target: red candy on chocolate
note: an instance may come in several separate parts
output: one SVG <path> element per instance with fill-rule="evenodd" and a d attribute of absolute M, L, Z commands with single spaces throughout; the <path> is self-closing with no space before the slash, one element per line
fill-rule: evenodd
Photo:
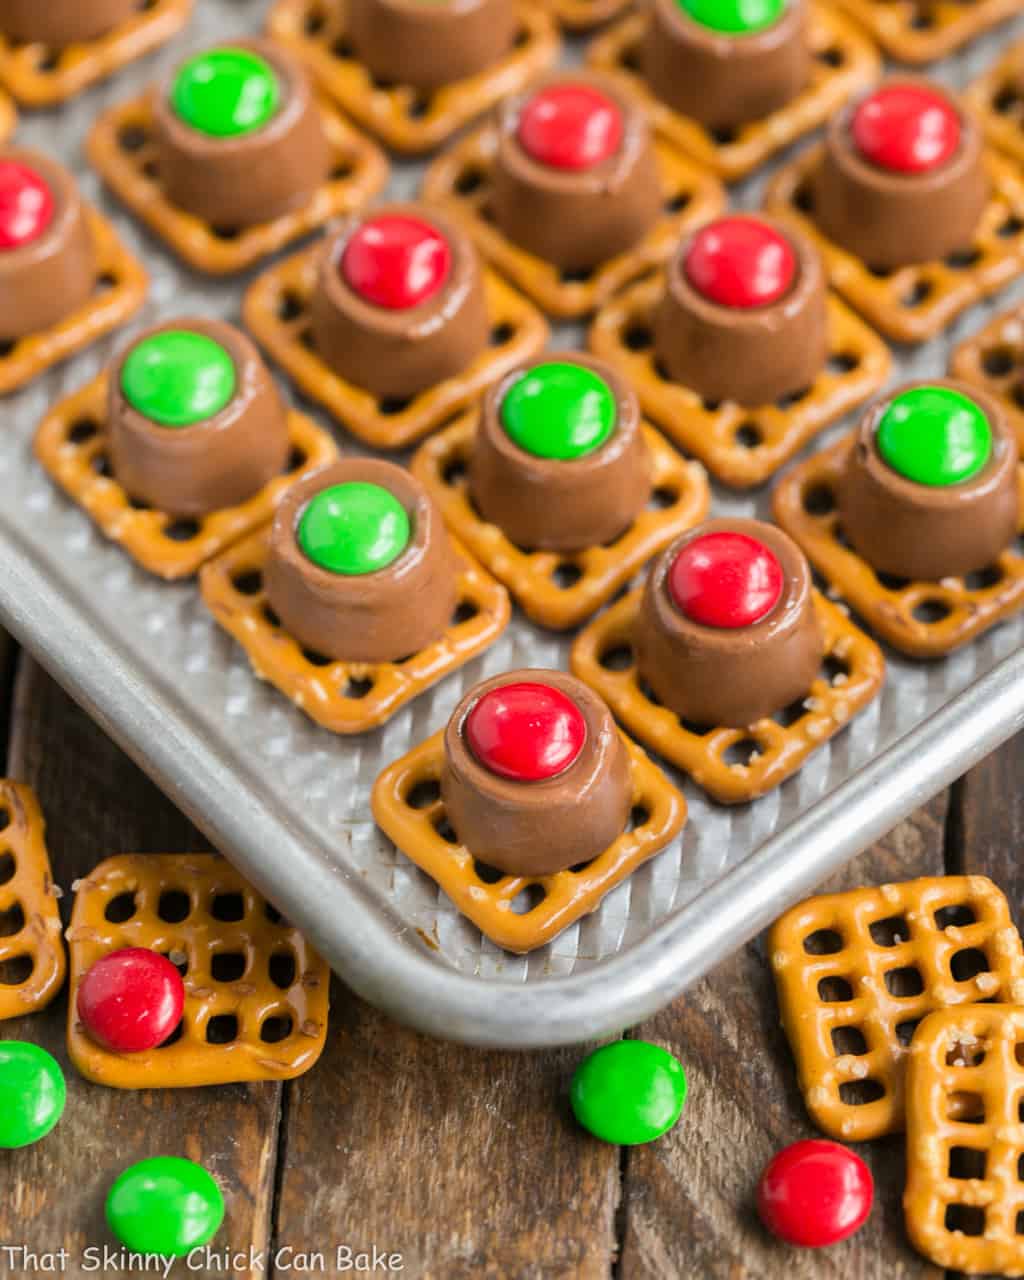
<path fill-rule="evenodd" d="M 54 199 L 49 186 L 36 171 L 23 164 L 13 161 L 0 161 L 0 250 L 16 249 L 35 240 L 46 231 L 54 216 Z"/>
<path fill-rule="evenodd" d="M 593 167 L 615 154 L 622 142 L 623 124 L 621 109 L 609 96 L 586 84 L 559 84 L 537 91 L 521 111 L 517 134 L 520 144 L 532 159 L 553 168 L 574 171 L 582 171 Z"/>
<path fill-rule="evenodd" d="M 754 625 L 777 604 L 784 585 L 783 573 L 777 557 L 762 543 L 744 534 L 732 532 L 718 532 L 704 535 L 686 544 L 679 552 L 668 573 L 667 584 L 670 596 L 681 613 L 692 621 L 705 626 L 732 629 Z"/>
<path fill-rule="evenodd" d="M 580 753 L 586 738 L 586 721 L 576 704 L 560 690 L 541 683 L 521 682 L 498 687 L 483 695 L 466 718 L 464 732 L 469 747 L 476 760 L 492 773 L 515 781 L 528 782 L 553 778 L 570 766 Z"/>
<path fill-rule="evenodd" d="M 81 980 L 77 998 L 78 1016 L 90 1037 L 100 1045 L 115 1052 L 134 1053 L 153 1049 L 166 1041 L 181 1021 L 185 994 L 183 981 L 176 967 L 164 956 L 144 948 L 127 948 L 110 953 L 94 963 Z"/>
<path fill-rule="evenodd" d="M 837 1143 L 818 1139 L 797 1142 L 777 1153 L 765 1168 L 758 1187 L 758 1211 L 767 1229 L 789 1243 L 810 1248 L 818 1248 L 837 1243 L 856 1232 L 868 1217 L 872 1206 L 874 1186 L 871 1173 L 859 1155 Z"/>
<path fill-rule="evenodd" d="M 747 309 L 770 305 L 787 293 L 792 286 L 797 270 L 796 255 L 789 241 L 773 227 L 754 217 L 725 217 L 708 224 L 695 235 L 685 256 L 684 271 L 691 286 L 706 299 L 726 307 Z"/>
<path fill-rule="evenodd" d="M 876 167 L 898 173 L 915 174 L 929 171 L 948 163 L 960 144 L 961 124 L 957 111 L 943 95 L 922 85 L 904 84 L 883 87 L 868 96 L 855 110 L 851 124 L 852 137 L 857 149 L 863 157 Z"/>
<path fill-rule="evenodd" d="M 451 270 L 451 249 L 445 237 L 427 222 L 413 217 L 388 215 L 368 219 L 351 236 L 342 255 L 341 269 L 344 280 L 352 290 L 368 303 L 391 310 L 406 310 L 426 302 L 443 286 Z"/>

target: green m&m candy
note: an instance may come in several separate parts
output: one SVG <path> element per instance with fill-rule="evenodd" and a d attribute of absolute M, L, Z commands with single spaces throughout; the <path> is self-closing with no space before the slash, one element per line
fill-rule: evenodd
<path fill-rule="evenodd" d="M 939 386 L 920 386 L 893 397 L 878 422 L 876 439 L 880 457 L 896 473 L 918 484 L 934 487 L 946 487 L 962 483 L 976 476 L 988 464 L 993 448 L 992 429 L 985 414 L 973 400 L 950 388 Z"/>
<path fill-rule="evenodd" d="M 677 1122 L 686 1098 L 687 1086 L 682 1066 L 672 1054 L 659 1046 L 643 1041 L 626 1039 L 607 1045 L 590 1054 L 577 1068 L 571 1084 L 570 1101 L 576 1118 L 583 1127 L 602 1140 L 619 1145 L 637 1145 L 657 1139 Z"/>
<path fill-rule="evenodd" d="M 299 519 L 297 534 L 299 545 L 307 558 L 321 569 L 341 575 L 364 575 L 383 569 L 397 559 L 407 547 L 412 532 L 408 512 L 389 490 L 379 485 L 365 482 L 347 482 L 325 488 L 309 502 Z"/>
<path fill-rule="evenodd" d="M 237 375 L 233 359 L 224 347 L 210 338 L 197 332 L 168 330 L 143 338 L 130 352 L 121 367 L 121 389 L 131 407 L 148 419 L 163 426 L 182 428 L 213 417 L 229 403 L 236 391 Z"/>
<path fill-rule="evenodd" d="M 782 15 L 786 0 L 677 0 L 681 7 L 693 21 L 711 30 L 722 33 L 740 35 L 758 32 L 776 23 Z"/>
<path fill-rule="evenodd" d="M 14 1149 L 29 1146 L 46 1136 L 60 1120 L 66 1101 L 66 1085 L 60 1066 L 48 1052 L 32 1044 L 18 1041 L 0 1042 L 0 1149 Z"/>
<path fill-rule="evenodd" d="M 525 452 L 544 459 L 571 460 L 583 457 L 600 448 L 614 432 L 617 414 L 615 396 L 606 381 L 590 369 L 574 363 L 554 361 L 540 364 L 524 372 L 506 391 L 500 409 L 502 427 L 514 443 Z"/>
<path fill-rule="evenodd" d="M 249 50 L 238 48 L 220 48 L 199 54 L 185 62 L 176 75 L 171 91 L 171 105 L 178 118 L 191 128 L 207 136 L 225 138 L 242 136 L 260 130 L 274 117 L 280 105 L 281 89 L 276 72 L 265 59 Z"/>
<path fill-rule="evenodd" d="M 210 1241 L 222 1224 L 225 1208 L 222 1192 L 210 1173 L 194 1162 L 177 1157 L 156 1157 L 141 1161 L 125 1170 L 111 1187 L 106 1200 L 106 1218 L 111 1231 L 124 1246 L 133 1252 L 180 1257 Z"/>

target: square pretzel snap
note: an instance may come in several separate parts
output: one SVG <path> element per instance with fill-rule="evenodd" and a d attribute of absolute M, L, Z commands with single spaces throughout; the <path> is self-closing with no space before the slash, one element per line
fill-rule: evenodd
<path fill-rule="evenodd" d="M 107 426 L 107 373 L 102 374 L 77 392 L 52 407 L 38 429 L 35 440 L 35 454 L 48 474 L 93 520 L 106 537 L 119 544 L 143 569 L 169 581 L 193 576 L 204 563 L 253 530 L 270 521 L 283 494 L 297 478 L 338 456 L 332 437 L 305 415 L 290 410 L 287 418 L 291 449 L 286 471 L 244 503 L 193 519 L 181 519 L 139 503 L 117 482 L 110 465 Z"/>
<path fill-rule="evenodd" d="M 586 33 L 619 17 L 631 8 L 632 0 L 545 0 L 545 6 L 563 29 L 573 33 Z"/>
<path fill-rule="evenodd" d="M 219 624 L 243 646 L 256 676 L 269 682 L 318 724 L 332 732 L 345 735 L 361 733 L 381 725 L 407 703 L 490 647 L 505 629 L 512 613 L 506 590 L 481 569 L 453 539 L 458 562 L 457 605 L 448 629 L 435 643 L 401 661 L 390 663 L 358 663 L 337 661 L 304 648 L 283 629 L 266 596 L 263 577 L 270 531 L 265 528 L 205 566 L 200 575 L 201 597 Z"/>
<path fill-rule="evenodd" d="M 996 316 L 979 332 L 960 343 L 951 354 L 949 365 L 950 376 L 987 392 L 999 402 L 1017 435 L 1020 448 L 1024 455 L 1024 306 L 1018 306 L 1009 312 Z"/>
<path fill-rule="evenodd" d="M 52 49 L 39 43 L 17 44 L 0 35 L 0 81 L 19 102 L 29 107 L 46 107 L 61 103 L 163 45 L 188 23 L 195 0 L 147 0 L 135 14 L 104 35 L 90 41 L 72 44 L 62 49 Z"/>
<path fill-rule="evenodd" d="M 490 218 L 489 205 L 498 134 L 492 126 L 486 126 L 462 139 L 433 162 L 424 179 L 421 198 L 442 207 L 461 220 L 486 259 L 546 313 L 562 320 L 587 316 L 630 282 L 666 262 L 687 232 L 718 214 L 725 206 L 725 194 L 720 184 L 671 147 L 656 141 L 655 153 L 665 199 L 664 215 L 633 249 L 609 259 L 589 273 L 567 272 L 511 242 Z"/>
<path fill-rule="evenodd" d="M 814 751 L 820 748 L 878 695 L 884 680 L 884 661 L 879 647 L 850 621 L 840 609 L 815 592 L 814 605 L 826 642 L 822 671 L 803 700 L 743 729 L 697 725 L 686 722 L 656 700 L 637 670 L 632 640 L 643 593 L 642 587 L 627 594 L 594 620 L 575 638 L 570 657 L 571 671 L 605 700 L 623 726 L 648 748 L 689 775 L 695 783 L 721 804 L 741 804 L 762 796 L 796 773 Z"/>
<path fill-rule="evenodd" d="M 376 823 L 397 848 L 434 880 L 459 911 L 487 937 L 507 951 L 524 954 L 546 944 L 579 919 L 596 910 L 605 896 L 619 883 L 674 840 L 685 824 L 687 809 L 685 800 L 637 745 L 622 734 L 629 755 L 633 793 L 631 820 L 624 833 L 608 848 L 587 864 L 544 877 L 510 876 L 475 860 L 449 825 L 439 786 L 444 754 L 442 730 L 387 768 L 375 782 L 371 804 Z"/>
<path fill-rule="evenodd" d="M 693 119 L 680 114 L 652 95 L 640 73 L 638 49 L 648 20 L 643 14 L 630 16 L 591 42 L 587 63 L 596 69 L 613 70 L 628 77 L 636 93 L 642 98 L 656 132 L 727 183 L 737 182 L 805 135 L 822 126 L 850 98 L 873 84 L 880 73 L 880 61 L 874 48 L 855 26 L 835 12 L 818 4 L 809 5 L 808 39 L 812 55 L 811 77 L 807 86 L 796 98 L 766 117 L 729 130 L 709 130 Z"/>
<path fill-rule="evenodd" d="M 337 218 L 364 205 L 385 187 L 389 164 L 379 148 L 344 121 L 336 110 L 321 101 L 321 114 L 332 157 L 332 174 L 305 205 L 273 220 L 243 229 L 213 227 L 167 200 L 161 184 L 150 99 L 144 96 L 113 106 L 98 116 L 85 142 L 89 161 L 119 200 L 186 263 L 201 273 L 217 276 L 239 273 Z"/>
<path fill-rule="evenodd" d="M 980 123 L 989 142 L 1019 164 L 1024 164 L 1024 41 L 1019 41 L 1012 46 L 976 80 L 971 83 L 964 92 L 964 101 Z M 1019 13 L 1019 2 L 1009 0 L 1013 13 Z"/>
<path fill-rule="evenodd" d="M 437 502 L 447 526 L 492 575 L 504 584 L 529 618 L 543 626 L 559 631 L 578 626 L 626 585 L 646 563 L 684 531 L 698 524 L 706 515 L 710 501 L 709 485 L 701 466 L 680 458 L 650 426 L 643 427 L 652 467 L 652 495 L 647 507 L 615 542 L 572 553 L 526 550 L 515 545 L 497 526 L 482 519 L 468 494 L 467 473 L 476 437 L 478 412 L 472 411 L 426 442 L 412 459 L 411 470 Z"/>
<path fill-rule="evenodd" d="M 0 344 L 0 395 L 6 395 L 30 383 L 52 367 L 68 359 L 126 323 L 144 304 L 148 290 L 148 276 L 142 265 L 126 248 L 112 224 L 93 207 L 85 205 L 85 214 L 96 256 L 96 281 L 92 295 L 81 307 L 50 327 L 19 339 Z"/>
<path fill-rule="evenodd" d="M 1011 546 L 991 566 L 962 578 L 947 577 L 938 582 L 912 581 L 877 573 L 846 542 L 839 523 L 836 491 L 855 437 L 851 435 L 794 467 L 780 479 L 773 496 L 774 519 L 793 538 L 838 596 L 847 603 L 873 632 L 902 653 L 914 658 L 941 658 L 974 639 L 1024 607 L 1024 550 Z M 1021 531 L 1024 535 L 1024 463 L 1020 471 L 1022 506 Z"/>
<path fill-rule="evenodd" d="M 590 350 L 620 369 L 636 390 L 644 411 L 677 445 L 699 459 L 718 480 L 735 489 L 763 484 L 824 428 L 871 398 L 886 382 L 892 359 L 887 345 L 834 295 L 828 296 L 829 354 L 826 364 L 812 386 L 769 405 L 748 408 L 733 402 L 707 402 L 691 389 L 662 375 L 654 349 L 653 318 L 665 290 L 662 276 L 640 282 L 606 304 L 596 316 L 589 334 Z"/>
<path fill-rule="evenodd" d="M 951 254 L 947 258 L 885 271 L 874 269 L 827 238 L 815 225 L 809 180 L 824 150 L 820 145 L 805 151 L 777 172 L 767 187 L 766 211 L 796 217 L 821 250 L 832 286 L 871 324 L 890 340 L 912 344 L 924 342 L 945 330 L 962 311 L 1008 286 L 1024 267 L 1024 181 L 1003 158 L 990 151 L 985 158 L 993 187 L 970 249 Z"/>
<path fill-rule="evenodd" d="M 960 1273 L 1011 1276 L 1024 1276 L 1024 1064 L 1024 1009 L 1006 1004 L 975 1004 L 934 1012 L 919 1026 L 911 1046 L 907 1075 L 907 1182 L 903 1200 L 906 1230 L 915 1248 L 937 1265 Z"/>
<path fill-rule="evenodd" d="M 296 1078 L 313 1068 L 326 1042 L 330 973 L 327 965 L 222 856 L 190 855 L 126 855 L 107 859 L 78 885 L 68 934 L 71 962 L 67 1039 L 70 1059 L 86 1080 L 120 1089 L 178 1088 Z M 82 979 L 96 961 L 114 951 L 131 947 L 145 948 L 166 955 L 181 971 L 185 988 L 184 1012 L 179 1029 L 157 1049 L 128 1054 L 110 1051 L 91 1039 L 77 1018 L 77 995 Z"/>
<path fill-rule="evenodd" d="M 768 944 L 782 1020 L 796 1064 L 799 1082 L 809 1112 L 820 1130 L 841 1141 L 867 1141 L 904 1128 L 906 1054 L 918 1023 L 934 1010 L 977 1001 L 1024 999 L 1024 952 L 1004 894 L 988 879 L 978 875 L 927 878 L 813 897 L 789 910 L 771 928 Z"/>
<path fill-rule="evenodd" d="M 536 309 L 492 272 L 484 273 L 485 298 L 491 330 L 489 346 L 461 373 L 408 400 L 382 399 L 338 376 L 320 357 L 311 334 L 310 305 L 316 285 L 318 248 L 314 245 L 270 268 L 249 287 L 243 302 L 243 320 L 248 330 L 305 394 L 326 409 L 340 425 L 364 443 L 383 450 L 398 450 L 415 443 L 479 399 L 487 388 L 543 349 L 548 339 L 548 325 Z"/>
<path fill-rule="evenodd" d="M 944 58 L 992 28 L 1020 14 L 1019 0 L 928 0 L 836 0 L 837 4 L 866 30 L 888 56 L 897 62 L 920 65 Z"/>
<path fill-rule="evenodd" d="M 64 985 L 66 962 L 58 904 L 58 892 L 54 885 L 45 840 L 45 822 L 33 790 L 10 780 L 0 780 L 0 1021 L 39 1011 L 48 1005 Z"/>
<path fill-rule="evenodd" d="M 493 109 L 504 97 L 519 91 L 555 62 L 560 46 L 553 18 L 534 4 L 517 4 L 519 31 L 513 49 L 493 67 L 429 93 L 410 86 L 380 83 L 357 59 L 346 38 L 344 6 L 339 0 L 277 0 L 267 20 L 268 34 L 299 56 L 325 93 L 352 118 L 394 150 L 412 155 L 434 150 L 471 121 Z"/>

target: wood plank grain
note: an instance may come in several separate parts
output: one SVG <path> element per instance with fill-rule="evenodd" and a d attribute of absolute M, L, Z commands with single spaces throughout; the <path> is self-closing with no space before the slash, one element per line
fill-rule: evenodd
<path fill-rule="evenodd" d="M 1024 925 L 1024 766 L 1024 736 L 1022 732 L 971 770 L 953 789 L 954 802 L 950 826 L 950 858 L 952 867 L 965 873 L 986 874 L 1006 892 L 1017 926 Z"/>
<path fill-rule="evenodd" d="M 623 1198 L 624 1235 L 618 1276 L 626 1280 L 853 1280 L 941 1280 L 942 1273 L 915 1254 L 906 1242 L 902 1224 L 903 1151 L 900 1137 L 857 1147 L 877 1179 L 874 1212 L 862 1231 L 843 1245 L 823 1251 L 794 1250 L 772 1239 L 759 1224 L 753 1203 L 759 1173 L 773 1153 L 792 1141 L 817 1134 L 803 1106 L 791 1057 L 782 1031 L 763 936 L 735 954 L 689 994 L 634 1032 L 638 1037 L 661 1043 L 678 1055 L 688 1074 L 690 1096 L 680 1125 L 660 1142 L 631 1150 L 626 1158 Z M 885 840 L 849 864 L 824 887 L 832 890 L 942 872 L 945 796 L 896 829 Z"/>
<path fill-rule="evenodd" d="M 211 1170 L 225 1190 L 229 1216 L 215 1244 L 237 1250 L 267 1248 L 281 1094 L 279 1084 L 195 1090 L 120 1092 L 89 1084 L 69 1065 L 64 1045 L 65 997 L 45 1013 L 0 1024 L 0 1038 L 35 1041 L 55 1054 L 67 1075 L 68 1105 L 60 1125 L 45 1141 L 23 1151 L 0 1153 L 0 1242 L 27 1246 L 38 1253 L 65 1247 L 72 1254 L 65 1276 L 86 1275 L 84 1249 L 116 1244 L 103 1223 L 103 1202 L 110 1183 L 125 1166 L 145 1157 L 163 1154 L 188 1156 Z M 209 847 L 197 831 L 33 662 L 24 658 L 17 682 L 9 758 L 10 775 L 35 786 L 48 821 L 48 840 L 56 881 L 66 892 L 61 906 L 66 925 L 73 883 L 105 857 L 120 852 L 187 852 Z M 261 1276 L 265 1273 L 245 1265 L 230 1272 L 237 1277 Z M 101 1274 L 114 1277 L 130 1273 L 117 1267 Z"/>

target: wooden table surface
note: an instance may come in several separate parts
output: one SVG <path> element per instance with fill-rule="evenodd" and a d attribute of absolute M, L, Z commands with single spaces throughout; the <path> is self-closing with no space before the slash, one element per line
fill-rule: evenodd
<path fill-rule="evenodd" d="M 529 1053 L 482 1052 L 436 1042 L 394 1024 L 334 982 L 328 1047 L 318 1067 L 297 1082 L 193 1090 L 122 1093 L 87 1084 L 69 1066 L 64 1047 L 64 998 L 45 1013 L 0 1025 L 0 1037 L 31 1040 L 52 1050 L 68 1074 L 69 1104 L 58 1130 L 34 1148 L 0 1154 L 0 1277 L 43 1274 L 47 1256 L 66 1248 L 63 1275 L 145 1275 L 86 1249 L 118 1248 L 102 1222 L 105 1192 L 121 1168 L 148 1155 L 184 1155 L 205 1165 L 226 1189 L 227 1219 L 213 1246 L 217 1255 L 191 1274 L 244 1277 L 357 1274 L 358 1254 L 392 1255 L 400 1254 L 404 1277 L 468 1278 L 645 1277 L 669 1280 L 830 1280 L 940 1280 L 941 1273 L 908 1248 L 901 1223 L 903 1156 L 898 1138 L 860 1148 L 877 1178 L 876 1210 L 853 1240 L 818 1254 L 787 1249 L 764 1234 L 752 1209 L 752 1195 L 760 1169 L 777 1148 L 812 1133 L 780 1026 L 762 938 L 749 944 L 663 1013 L 628 1033 L 667 1045 L 685 1064 L 691 1093 L 680 1125 L 655 1145 L 620 1151 L 578 1131 L 568 1111 L 567 1087 L 579 1050 Z M 0 660 L 6 774 L 35 786 L 48 819 L 50 850 L 66 921 L 72 882 L 108 855 L 127 852 L 186 852 L 207 848 L 203 838 L 33 662 L 7 645 Z M 953 871 L 984 871 L 1006 890 L 1018 916 L 1024 882 L 1024 735 L 993 756 L 833 879 L 832 888 Z M 39 1256 L 6 1252 L 13 1245 Z"/>

